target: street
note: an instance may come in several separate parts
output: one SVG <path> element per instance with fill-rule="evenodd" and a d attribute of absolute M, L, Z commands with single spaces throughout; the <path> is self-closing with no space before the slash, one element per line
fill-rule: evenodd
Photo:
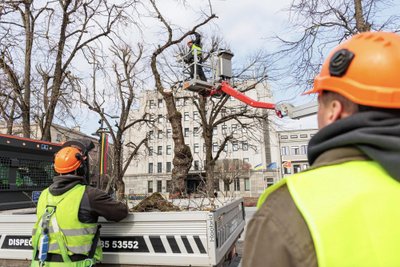
<path fill-rule="evenodd" d="M 245 215 L 246 225 L 242 234 L 239 240 L 238 240 L 236 248 L 237 248 L 238 257 L 231 263 L 229 267 L 240 267 L 241 265 L 241 259 L 243 254 L 244 244 L 244 240 L 246 232 L 247 224 L 256 212 L 256 207 L 245 207 Z"/>

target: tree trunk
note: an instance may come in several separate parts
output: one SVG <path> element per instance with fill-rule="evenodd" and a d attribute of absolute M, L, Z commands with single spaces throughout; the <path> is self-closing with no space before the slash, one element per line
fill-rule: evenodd
<path fill-rule="evenodd" d="M 124 200 L 125 192 L 125 185 L 123 180 L 122 167 L 122 144 L 120 143 L 115 143 L 114 146 L 114 153 L 113 151 L 114 161 L 113 170 L 110 181 L 109 182 L 115 189 L 116 199 L 120 201 Z"/>
<path fill-rule="evenodd" d="M 182 114 L 176 109 L 175 100 L 172 93 L 162 93 L 163 97 L 166 104 L 168 114 L 168 118 L 170 122 L 172 129 L 172 135 L 174 143 L 174 153 L 172 175 L 172 194 L 177 194 L 186 195 L 186 181 L 187 175 L 192 164 L 193 158 L 191 152 L 190 147 L 185 144 L 184 139 L 182 128 Z"/>
<path fill-rule="evenodd" d="M 371 27 L 371 26 L 372 25 L 365 21 L 364 15 L 363 13 L 362 0 L 354 0 L 355 13 L 356 25 L 358 32 L 362 32 L 369 31 Z"/>
<path fill-rule="evenodd" d="M 31 90 L 31 68 L 33 37 L 33 31 L 34 29 L 32 25 L 31 18 L 31 11 L 30 13 L 31 2 L 26 0 L 24 4 L 25 6 L 25 10 L 23 18 L 25 31 L 25 52 L 24 81 L 23 88 L 24 86 L 23 100 L 21 104 L 22 120 L 23 136 L 29 139 L 30 135 L 30 112 Z"/>
<path fill-rule="evenodd" d="M 213 129 L 209 127 L 206 128 L 210 128 L 203 132 L 203 135 L 206 148 L 206 193 L 208 197 L 212 197 L 214 194 L 214 173 L 215 161 L 213 158 L 212 151 L 213 147 L 212 140 Z"/>

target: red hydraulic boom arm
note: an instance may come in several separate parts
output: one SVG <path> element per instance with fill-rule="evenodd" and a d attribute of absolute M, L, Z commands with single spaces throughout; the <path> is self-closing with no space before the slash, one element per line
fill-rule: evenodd
<path fill-rule="evenodd" d="M 268 109 L 275 110 L 275 104 L 271 103 L 257 101 L 252 99 L 244 94 L 236 90 L 230 86 L 228 82 L 224 81 L 222 81 L 220 86 L 216 89 L 211 91 L 210 95 L 212 96 L 212 95 L 220 93 L 221 91 L 235 98 L 244 103 L 253 107 L 258 108 Z"/>
<path fill-rule="evenodd" d="M 220 94 L 222 92 L 237 99 L 242 102 L 253 107 L 274 110 L 277 116 L 281 118 L 286 116 L 293 119 L 297 119 L 309 116 L 317 113 L 318 107 L 317 102 L 313 102 L 299 106 L 295 107 L 288 103 L 281 103 L 276 105 L 272 103 L 262 102 L 254 100 L 242 93 L 232 88 L 228 82 L 222 81 L 220 85 L 215 89 L 214 89 L 209 92 L 209 96 Z"/>

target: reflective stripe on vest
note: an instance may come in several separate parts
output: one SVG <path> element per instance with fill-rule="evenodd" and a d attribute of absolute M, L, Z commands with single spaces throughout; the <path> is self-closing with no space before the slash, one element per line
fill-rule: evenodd
<path fill-rule="evenodd" d="M 95 234 L 97 230 L 97 227 L 93 227 L 93 228 L 73 229 L 62 229 L 62 232 L 67 236 L 74 236 L 90 234 Z M 54 230 L 52 226 L 49 226 L 49 233 L 54 233 Z M 36 231 L 36 229 L 33 229 L 32 231 L 32 235 L 35 235 Z"/>
<path fill-rule="evenodd" d="M 193 56 L 196 50 L 198 56 L 200 56 L 202 52 L 202 48 L 194 44 L 192 44 L 191 48 L 192 54 Z"/>
<path fill-rule="evenodd" d="M 37 211 L 37 217 L 40 219 L 47 205 L 55 205 L 56 209 L 55 213 L 50 221 L 49 234 L 49 253 L 62 254 L 58 243 L 57 242 L 56 235 L 62 234 L 65 245 L 69 255 L 76 254 L 83 254 L 88 255 L 91 247 L 92 241 L 97 229 L 97 224 L 93 223 L 81 223 L 78 218 L 79 207 L 86 187 L 83 185 L 76 185 L 74 188 L 59 196 L 54 196 L 49 193 L 48 189 L 44 190 L 40 196 Z M 99 245 L 94 256 L 96 260 L 100 260 L 102 256 L 101 248 Z M 36 222 L 33 232 L 41 231 L 40 223 Z M 32 244 L 36 244 L 35 240 L 33 240 Z"/>
<path fill-rule="evenodd" d="M 323 167 L 311 170 L 291 176 L 281 182 L 279 186 L 267 191 L 260 199 L 259 204 L 263 204 L 261 198 L 266 199 L 270 193 L 286 182 L 289 191 L 310 230 L 316 251 L 319 267 L 351 266 L 376 267 L 400 266 L 399 242 L 400 238 L 400 183 L 391 177 L 377 163 L 370 161 L 353 161 L 345 163 Z"/>

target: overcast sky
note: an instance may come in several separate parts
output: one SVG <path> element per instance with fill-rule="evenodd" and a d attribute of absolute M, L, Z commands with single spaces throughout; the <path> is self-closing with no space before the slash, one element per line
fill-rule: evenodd
<path fill-rule="evenodd" d="M 211 0 L 213 4 L 213 12 L 219 17 L 212 24 L 204 26 L 200 30 L 204 37 L 204 43 L 213 33 L 217 32 L 221 35 L 235 55 L 233 59 L 233 64 L 245 58 L 251 53 L 261 49 L 271 52 L 277 50 L 277 45 L 271 42 L 270 37 L 277 35 L 288 37 L 290 38 L 291 33 L 288 29 L 289 24 L 289 14 L 287 10 L 292 0 Z M 184 8 L 179 4 L 183 1 L 169 0 L 158 1 L 160 10 L 164 14 L 168 21 L 185 30 L 191 29 L 199 20 L 199 8 L 204 8 L 204 12 L 210 12 L 206 9 L 208 1 L 202 0 L 186 0 L 189 5 Z M 147 42 L 159 43 L 157 39 L 163 37 L 154 21 L 147 23 L 146 18 L 141 18 L 147 27 L 144 32 Z M 275 84 L 271 84 L 275 97 L 275 101 L 287 100 L 292 101 L 296 99 L 297 103 L 305 103 L 310 101 L 310 98 L 281 94 L 282 90 Z M 290 128 L 316 128 L 316 116 L 312 116 L 298 121 L 285 120 L 285 124 Z M 400 13 L 399 4 L 400 0 L 394 0 L 396 8 L 387 10 L 393 14 Z M 83 129 L 87 133 L 94 132 L 98 125 L 89 125 Z M 302 91 L 309 88 L 302 88 Z M 133 39 L 131 43 L 136 43 Z"/>

